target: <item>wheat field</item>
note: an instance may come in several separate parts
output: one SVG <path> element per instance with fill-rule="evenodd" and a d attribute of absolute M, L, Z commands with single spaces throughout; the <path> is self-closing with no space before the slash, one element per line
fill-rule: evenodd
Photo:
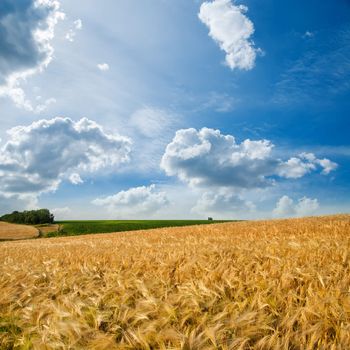
<path fill-rule="evenodd" d="M 21 239 L 34 238 L 39 236 L 39 233 L 38 229 L 32 226 L 15 224 L 4 222 L 0 222 L 0 240 L 12 240 Z"/>
<path fill-rule="evenodd" d="M 0 243 L 0 349 L 250 349 L 350 349 L 350 215 L 339 215 L 329 217 L 217 224 L 201 226 L 156 229 L 156 230 Z"/>

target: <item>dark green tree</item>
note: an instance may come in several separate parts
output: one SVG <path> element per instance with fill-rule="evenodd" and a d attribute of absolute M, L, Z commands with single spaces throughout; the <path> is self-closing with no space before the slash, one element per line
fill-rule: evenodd
<path fill-rule="evenodd" d="M 0 220 L 12 223 L 25 224 L 31 225 L 44 224 L 49 224 L 54 222 L 54 215 L 47 209 L 41 209 L 37 210 L 34 210 L 21 212 L 15 211 L 10 214 L 6 214 L 0 217 Z"/>

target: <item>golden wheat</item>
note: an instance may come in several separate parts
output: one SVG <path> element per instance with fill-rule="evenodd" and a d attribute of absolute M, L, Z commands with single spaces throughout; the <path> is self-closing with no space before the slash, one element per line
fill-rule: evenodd
<path fill-rule="evenodd" d="M 39 236 L 39 232 L 38 229 L 32 226 L 13 224 L 4 222 L 0 222 L 0 240 L 12 240 L 19 239 L 34 238 Z"/>
<path fill-rule="evenodd" d="M 15 242 L 0 243 L 0 349 L 232 349 L 350 349 L 350 215 L 339 215 L 330 217 L 218 224 L 178 228 L 168 228 L 146 231 Z"/>

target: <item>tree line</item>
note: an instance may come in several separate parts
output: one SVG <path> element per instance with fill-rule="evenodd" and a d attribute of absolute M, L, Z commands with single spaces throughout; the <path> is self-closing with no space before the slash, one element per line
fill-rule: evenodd
<path fill-rule="evenodd" d="M 37 210 L 33 210 L 20 212 L 19 211 L 15 211 L 10 214 L 6 214 L 0 217 L 0 221 L 3 221 L 11 223 L 24 224 L 36 225 L 39 224 L 49 224 L 54 222 L 54 215 L 50 213 L 51 212 L 47 209 L 41 209 Z"/>

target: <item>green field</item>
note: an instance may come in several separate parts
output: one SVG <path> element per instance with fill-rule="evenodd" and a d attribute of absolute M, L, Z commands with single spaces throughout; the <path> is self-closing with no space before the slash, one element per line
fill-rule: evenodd
<path fill-rule="evenodd" d="M 86 220 L 88 221 L 60 221 L 54 222 L 60 225 L 61 229 L 59 232 L 53 232 L 48 234 L 47 237 L 68 236 L 97 233 L 104 233 L 128 231 L 150 229 L 168 227 L 186 226 L 218 223 L 227 222 L 233 220 L 215 220 L 211 221 L 207 220 L 96 220 L 92 221 Z"/>

